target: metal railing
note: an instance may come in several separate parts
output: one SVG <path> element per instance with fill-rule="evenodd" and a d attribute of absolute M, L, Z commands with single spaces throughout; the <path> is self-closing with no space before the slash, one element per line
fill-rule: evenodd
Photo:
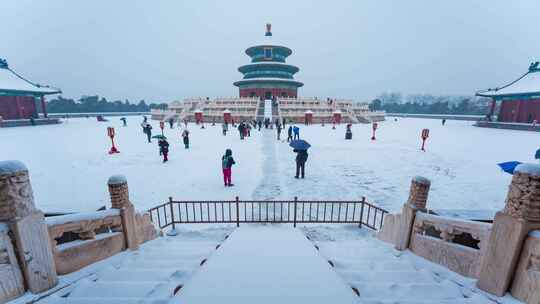
<path fill-rule="evenodd" d="M 292 223 L 295 228 L 297 224 L 306 223 L 331 223 L 356 224 L 360 227 L 365 226 L 374 230 L 379 230 L 382 226 L 384 217 L 388 211 L 367 202 L 364 197 L 358 201 L 300 201 L 296 198 L 292 201 L 281 200 L 269 201 L 246 201 L 237 199 L 230 201 L 175 201 L 170 196 L 169 201 L 148 210 L 153 223 L 162 229 L 172 225 L 174 229 L 176 224 L 220 223 L 241 225 L 239 223 Z"/>

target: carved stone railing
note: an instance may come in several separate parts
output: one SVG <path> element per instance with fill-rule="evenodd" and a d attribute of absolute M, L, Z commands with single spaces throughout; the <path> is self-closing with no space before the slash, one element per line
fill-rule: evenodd
<path fill-rule="evenodd" d="M 120 215 L 120 210 L 116 209 L 109 210 L 52 217 L 46 219 L 51 240 L 57 273 L 61 275 L 67 274 L 104 259 L 125 250 L 125 243 L 124 236 L 122 232 L 122 219 Z M 72 240 L 68 241 L 64 241 L 68 233 Z"/>
<path fill-rule="evenodd" d="M 8 225 L 0 223 L 0 303 L 13 299 L 24 293 L 25 291 L 23 276 L 16 257 L 12 239 L 8 236 L 9 229 Z"/>
<path fill-rule="evenodd" d="M 409 249 L 416 254 L 433 262 L 444 266 L 453 271 L 468 277 L 474 278 L 478 278 L 482 263 L 482 259 L 489 237 L 491 229 L 491 224 L 486 223 L 462 220 L 438 216 L 420 212 L 416 214 L 410 242 Z"/>
<path fill-rule="evenodd" d="M 26 291 L 36 294 L 52 289 L 58 282 L 58 274 L 68 274 L 124 250 L 137 250 L 140 244 L 157 237 L 158 233 L 151 221 L 149 215 L 137 213 L 129 198 L 127 179 L 123 175 L 112 176 L 108 182 L 111 204 L 111 210 L 56 216 L 45 219 L 43 213 L 36 208 L 27 168 L 19 161 L 0 161 L 0 303 L 4 303 L 21 295 Z"/>

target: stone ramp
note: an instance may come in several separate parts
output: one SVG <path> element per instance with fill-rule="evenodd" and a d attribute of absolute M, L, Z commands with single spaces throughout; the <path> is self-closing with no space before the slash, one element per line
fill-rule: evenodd
<path fill-rule="evenodd" d="M 393 303 L 412 304 L 460 303 L 491 304 L 498 303 L 480 291 L 469 287 L 463 282 L 456 280 L 455 275 L 448 270 L 438 268 L 426 261 L 407 252 L 400 252 L 395 250 L 389 245 L 380 241 L 368 233 L 357 239 L 340 241 L 329 240 L 314 234 L 307 233 L 319 249 L 320 254 L 334 264 L 336 272 L 352 287 L 356 288 L 360 294 L 358 303 L 379 304 L 389 304 Z M 462 278 L 466 281 L 470 279 Z"/>
<path fill-rule="evenodd" d="M 198 273 L 186 285 L 171 303 L 205 304 L 210 303 L 233 303 L 237 304 L 248 303 L 268 304 L 307 303 L 313 304 L 324 303 L 357 303 L 357 296 L 332 269 L 328 263 L 318 255 L 314 247 L 305 237 L 300 230 L 287 226 L 274 225 L 270 226 L 254 225 L 246 225 L 239 227 Z"/>
<path fill-rule="evenodd" d="M 194 234 L 189 232 L 181 232 L 177 237 L 163 237 L 142 245 L 138 251 L 130 252 L 120 259 L 115 259 L 86 278 L 59 292 L 46 298 L 38 303 L 73 303 L 77 304 L 94 303 L 166 303 L 172 298 L 177 287 L 182 286 L 198 271 L 202 260 L 210 258 L 216 251 L 216 246 L 233 230 L 225 227 L 221 233 L 210 233 L 198 232 Z"/>

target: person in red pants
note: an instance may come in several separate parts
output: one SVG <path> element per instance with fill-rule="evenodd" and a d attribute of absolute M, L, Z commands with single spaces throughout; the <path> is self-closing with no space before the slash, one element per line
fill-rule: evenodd
<path fill-rule="evenodd" d="M 231 179 L 232 173 L 232 167 L 235 163 L 235 162 L 232 156 L 232 150 L 228 148 L 225 152 L 225 154 L 222 158 L 222 167 L 223 171 L 224 185 L 226 187 L 230 187 L 235 185 L 233 184 L 232 183 L 232 177 Z"/>

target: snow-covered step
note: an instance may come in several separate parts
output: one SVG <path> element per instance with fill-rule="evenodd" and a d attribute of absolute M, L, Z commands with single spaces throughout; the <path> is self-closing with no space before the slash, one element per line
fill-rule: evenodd
<path fill-rule="evenodd" d="M 376 299 L 383 299 L 385 298 L 389 300 L 406 299 L 439 300 L 449 300 L 459 298 L 464 298 L 460 288 L 456 285 L 449 282 L 438 284 L 411 284 L 386 282 L 382 281 L 378 282 L 377 281 L 370 283 L 363 283 L 360 285 L 351 284 L 358 289 L 362 300 L 371 298 Z"/>
<path fill-rule="evenodd" d="M 366 260 L 360 260 L 355 263 L 345 263 L 340 260 L 333 262 L 336 269 L 343 273 L 348 272 L 359 272 L 382 271 L 415 271 L 416 269 L 413 264 L 409 263 L 404 263 L 403 261 L 387 260 L 382 261 L 377 259 L 372 261 Z"/>
<path fill-rule="evenodd" d="M 171 280 L 171 279 L 178 280 L 184 279 L 191 275 L 192 271 L 162 268 L 160 269 L 145 269 L 141 270 L 137 269 L 132 270 L 126 269 L 121 269 L 105 273 L 99 278 L 99 282 L 117 282 L 121 281 L 126 282 L 155 282 Z"/>
<path fill-rule="evenodd" d="M 340 274 L 348 281 L 353 285 L 362 284 L 369 284 L 372 282 L 387 282 L 393 284 L 408 284 L 412 282 L 419 284 L 434 284 L 438 283 L 431 274 L 424 272 L 409 271 L 405 272 L 401 271 L 389 271 L 379 272 L 375 271 L 357 272 L 345 271 Z"/>
<path fill-rule="evenodd" d="M 105 298 L 144 298 L 150 296 L 160 285 L 165 283 L 158 281 L 149 281 L 147 282 L 93 282 L 79 285 L 69 294 L 69 298 L 93 297 L 97 296 Z"/>
<path fill-rule="evenodd" d="M 327 262 L 318 255 L 314 247 L 302 234 L 299 229 L 295 229 L 290 226 L 266 225 L 244 225 L 237 229 L 205 265 L 182 289 L 178 296 L 174 297 L 171 303 L 187 303 L 194 304 L 205 303 L 266 304 L 331 303 L 335 304 L 344 303 L 356 303 L 358 299 L 349 286 L 335 273 Z"/>

